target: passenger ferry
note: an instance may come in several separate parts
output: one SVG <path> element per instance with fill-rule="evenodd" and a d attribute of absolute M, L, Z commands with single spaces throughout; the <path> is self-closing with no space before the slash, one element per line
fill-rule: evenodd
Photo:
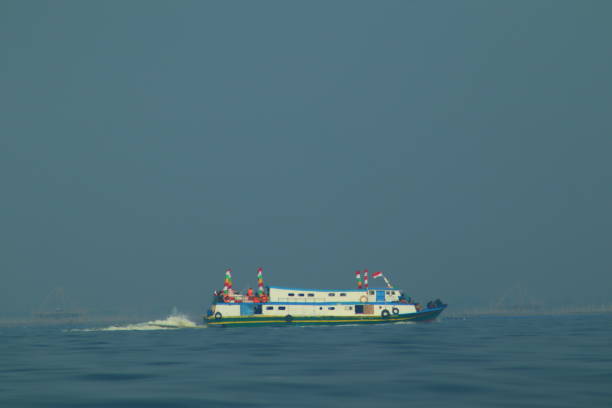
<path fill-rule="evenodd" d="M 361 286 L 357 289 L 332 290 L 287 288 L 272 286 L 263 288 L 260 268 L 258 276 L 260 287 L 256 295 L 250 288 L 245 295 L 231 290 L 231 276 L 227 287 L 228 279 L 226 274 L 226 286 L 223 291 L 216 292 L 213 301 L 203 322 L 210 326 L 309 325 L 363 324 L 392 323 L 410 321 L 432 321 L 448 306 L 438 299 L 427 303 L 425 307 L 405 296 L 403 292 L 392 287 L 386 278 L 387 288 L 370 288 Z"/>

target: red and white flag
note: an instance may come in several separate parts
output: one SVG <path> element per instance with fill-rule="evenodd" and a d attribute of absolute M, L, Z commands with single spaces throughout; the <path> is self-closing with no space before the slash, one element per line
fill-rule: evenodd
<path fill-rule="evenodd" d="M 372 275 L 373 278 L 377 278 L 382 276 L 383 274 L 383 273 L 379 271 L 380 272 L 374 272 Z"/>

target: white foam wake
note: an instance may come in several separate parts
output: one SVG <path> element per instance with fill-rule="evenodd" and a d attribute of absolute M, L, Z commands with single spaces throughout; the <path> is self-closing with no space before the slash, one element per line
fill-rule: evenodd
<path fill-rule="evenodd" d="M 74 329 L 71 331 L 125 331 L 148 330 L 171 330 L 187 328 L 193 328 L 200 327 L 186 316 L 181 314 L 173 314 L 164 319 L 132 324 L 122 325 L 112 325 L 107 327 L 101 328 Z"/>

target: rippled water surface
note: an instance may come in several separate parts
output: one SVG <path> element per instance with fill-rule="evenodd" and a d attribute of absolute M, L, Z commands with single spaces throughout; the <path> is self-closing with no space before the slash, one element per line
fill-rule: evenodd
<path fill-rule="evenodd" d="M 605 315 L 443 319 L 434 323 L 357 326 L 262 328 L 205 328 L 184 326 L 175 330 L 160 330 L 149 324 L 79 331 L 62 328 L 0 328 L 0 407 L 312 407 L 319 406 L 362 407 L 612 407 L 612 314 Z"/>

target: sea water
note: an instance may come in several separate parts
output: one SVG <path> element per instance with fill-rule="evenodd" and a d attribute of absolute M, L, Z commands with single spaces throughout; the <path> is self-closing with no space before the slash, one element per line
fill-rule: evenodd
<path fill-rule="evenodd" d="M 188 319 L 176 317 L 133 325 L 75 329 L 64 327 L 0 327 L 0 407 L 360 407 L 612 407 L 612 314 L 555 316 L 442 318 L 433 323 L 340 326 L 216 328 L 202 328 Z"/>

